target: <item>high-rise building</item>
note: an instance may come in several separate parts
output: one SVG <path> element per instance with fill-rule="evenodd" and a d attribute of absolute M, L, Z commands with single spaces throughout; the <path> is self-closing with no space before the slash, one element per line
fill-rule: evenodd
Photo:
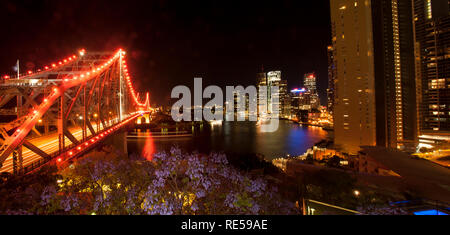
<path fill-rule="evenodd" d="M 308 73 L 304 75 L 304 87 L 309 91 L 312 93 L 316 93 L 317 91 L 317 87 L 316 82 L 317 84 L 317 78 L 315 74 L 316 73 Z"/>
<path fill-rule="evenodd" d="M 267 100 L 263 97 L 258 97 L 258 107 L 263 108 L 262 113 L 272 114 L 275 113 L 274 107 L 278 107 L 278 113 L 280 117 L 287 118 L 290 116 L 290 105 L 289 96 L 287 88 L 287 81 L 282 79 L 281 75 L 281 71 L 271 71 L 266 74 L 264 73 L 259 73 L 257 79 L 258 85 L 258 91 L 261 86 L 267 86 Z M 278 87 L 278 93 L 274 93 L 274 95 L 278 96 L 278 103 L 272 103 L 272 87 Z"/>
<path fill-rule="evenodd" d="M 335 144 L 351 154 L 356 153 L 363 145 L 374 146 L 381 146 L 391 148 L 399 148 L 414 142 L 416 137 L 415 96 L 414 58 L 412 54 L 414 50 L 413 43 L 411 5 L 411 1 L 395 0 L 331 0 L 331 10 L 333 46 L 336 71 L 334 91 L 334 115 Z"/>
<path fill-rule="evenodd" d="M 308 73 L 304 75 L 304 81 L 303 79 L 304 86 L 306 89 L 307 90 L 305 95 L 307 95 L 309 96 L 310 104 L 312 109 L 318 109 L 320 105 L 320 101 L 319 96 L 317 90 L 317 77 L 315 73 Z"/>
<path fill-rule="evenodd" d="M 413 0 L 414 28 L 417 88 L 418 129 L 421 143 L 430 143 L 430 140 L 449 140 L 450 136 L 450 29 L 449 0 Z"/>
<path fill-rule="evenodd" d="M 303 110 L 310 110 L 310 106 L 306 109 L 304 109 L 305 101 L 305 97 L 304 93 L 306 92 L 306 89 L 304 88 L 300 89 L 295 89 L 291 90 L 290 96 L 291 106 L 291 118 L 297 118 L 299 121 L 300 113 Z"/>
<path fill-rule="evenodd" d="M 267 114 L 268 112 L 267 99 L 267 94 L 266 93 L 263 97 L 259 92 L 261 91 L 261 87 L 267 87 L 267 76 L 265 72 L 262 72 L 257 74 L 257 80 L 258 98 L 258 114 Z"/>
<path fill-rule="evenodd" d="M 281 105 L 282 101 L 281 96 L 281 89 L 280 84 L 282 80 L 281 77 L 281 71 L 271 71 L 267 73 L 267 82 L 268 100 L 267 98 L 268 106 L 268 112 L 271 114 L 275 113 L 275 107 L 279 108 L 278 112 L 281 114 L 282 107 Z M 275 87 L 278 86 L 278 92 L 276 93 L 273 92 L 273 88 Z M 278 101 L 273 100 L 273 99 L 272 95 L 276 96 L 277 95 L 278 97 Z"/>
<path fill-rule="evenodd" d="M 291 91 L 290 95 L 291 99 L 291 119 L 296 120 L 303 123 L 308 123 L 308 120 L 309 114 L 311 110 L 310 97 L 308 93 L 307 92 L 306 88 L 297 89 L 299 88 L 297 88 L 292 90 Z"/>
<path fill-rule="evenodd" d="M 328 46 L 327 48 L 328 62 L 328 78 L 327 99 L 327 107 L 328 111 L 331 115 L 333 114 L 334 104 L 334 84 L 336 76 L 336 68 L 334 58 L 334 50 L 333 46 Z"/>
<path fill-rule="evenodd" d="M 283 118 L 287 119 L 290 117 L 291 113 L 291 105 L 290 96 L 289 94 L 287 80 L 281 80 L 279 84 L 280 106 L 281 104 L 280 111 L 280 117 Z"/>

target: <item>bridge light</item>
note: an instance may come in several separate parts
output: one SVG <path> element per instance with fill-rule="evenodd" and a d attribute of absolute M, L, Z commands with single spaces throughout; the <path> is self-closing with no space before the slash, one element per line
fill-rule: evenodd
<path fill-rule="evenodd" d="M 62 158 L 58 157 L 60 158 L 57 158 L 58 163 L 59 162 L 62 162 Z"/>
<path fill-rule="evenodd" d="M 83 49 L 79 51 L 80 56 L 84 56 L 85 54 L 85 49 Z"/>
<path fill-rule="evenodd" d="M 58 62 L 59 65 L 63 65 L 62 64 L 61 60 L 60 62 Z"/>
<path fill-rule="evenodd" d="M 48 99 L 46 98 L 42 101 L 44 101 L 44 103 L 48 102 Z"/>
<path fill-rule="evenodd" d="M 31 74 L 32 74 L 32 71 L 29 71 L 26 73 Z"/>
<path fill-rule="evenodd" d="M 81 149 L 80 145 L 78 148 L 77 146 L 77 150 L 81 150 Z"/>
<path fill-rule="evenodd" d="M 70 150 L 69 155 L 73 155 L 73 152 L 71 151 Z"/>
<path fill-rule="evenodd" d="M 90 143 L 85 143 L 85 146 L 88 146 L 89 144 Z"/>
<path fill-rule="evenodd" d="M 62 61 L 65 63 L 67 63 L 67 60 L 65 59 Z"/>
<path fill-rule="evenodd" d="M 56 67 L 56 64 L 52 64 L 52 67 Z"/>
<path fill-rule="evenodd" d="M 44 69 L 47 70 L 50 68 L 47 66 L 45 66 Z"/>
<path fill-rule="evenodd" d="M 58 92 L 58 89 L 56 88 L 53 89 L 54 92 Z"/>

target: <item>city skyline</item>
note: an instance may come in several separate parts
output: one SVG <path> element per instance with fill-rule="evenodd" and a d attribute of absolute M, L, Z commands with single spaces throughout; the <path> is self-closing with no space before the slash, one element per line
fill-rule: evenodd
<path fill-rule="evenodd" d="M 260 1 L 256 4 L 251 2 L 234 1 L 220 2 L 201 1 L 195 2 L 173 1 L 141 2 L 136 1 L 125 6 L 107 1 L 84 2 L 80 1 L 65 3 L 59 1 L 51 2 L 26 2 L 4 1 L 0 4 L 5 13 L 0 16 L 3 30 L 9 32 L 3 38 L 3 43 L 0 48 L 3 52 L 0 65 L 1 74 L 13 74 L 17 59 L 20 59 L 21 70 L 26 71 L 42 67 L 56 58 L 62 57 L 76 49 L 107 51 L 122 47 L 129 52 L 130 65 L 136 76 L 144 78 L 136 85 L 143 91 L 151 90 L 150 83 L 161 88 L 152 91 L 151 97 L 152 102 L 168 105 L 170 100 L 170 90 L 177 85 L 192 86 L 194 77 L 202 77 L 206 84 L 213 84 L 221 86 L 232 85 L 254 85 L 254 74 L 261 71 L 262 66 L 267 71 L 282 70 L 292 89 L 300 85 L 304 74 L 313 71 L 317 72 L 320 86 L 319 91 L 322 97 L 326 92 L 327 77 L 326 48 L 330 41 L 329 18 L 329 1 L 312 1 L 304 3 L 299 1 Z M 23 44 L 20 48 L 6 46 L 11 42 Z M 14 24 L 10 24 L 8 19 L 21 15 Z"/>

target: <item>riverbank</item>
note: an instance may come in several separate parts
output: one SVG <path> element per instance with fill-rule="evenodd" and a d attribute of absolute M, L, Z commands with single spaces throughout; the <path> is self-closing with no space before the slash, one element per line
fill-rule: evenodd
<path fill-rule="evenodd" d="M 287 120 L 300 125 L 305 126 L 319 127 L 323 129 L 323 130 L 330 131 L 334 131 L 333 127 L 330 125 L 326 125 L 314 124 L 306 122 L 302 122 L 292 119 L 287 119 L 281 118 L 281 120 Z"/>

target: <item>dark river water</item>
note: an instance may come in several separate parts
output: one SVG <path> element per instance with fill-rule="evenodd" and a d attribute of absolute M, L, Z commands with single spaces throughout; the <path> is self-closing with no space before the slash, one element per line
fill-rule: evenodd
<path fill-rule="evenodd" d="M 148 157 L 155 153 L 162 151 L 168 151 L 173 146 L 178 146 L 184 151 L 191 152 L 196 151 L 207 154 L 211 152 L 222 152 L 232 154 L 262 154 L 268 159 L 272 159 L 290 154 L 291 156 L 303 154 L 309 148 L 321 140 L 327 138 L 328 132 L 318 127 L 303 127 L 291 122 L 281 120 L 278 130 L 272 133 L 262 132 L 255 122 L 223 122 L 223 124 L 211 126 L 205 124 L 202 128 L 195 130 L 193 134 L 188 132 L 186 136 L 178 137 L 160 137 L 159 133 L 150 134 L 150 132 L 145 130 L 129 133 L 128 144 L 128 150 L 129 154 L 139 154 Z"/>

